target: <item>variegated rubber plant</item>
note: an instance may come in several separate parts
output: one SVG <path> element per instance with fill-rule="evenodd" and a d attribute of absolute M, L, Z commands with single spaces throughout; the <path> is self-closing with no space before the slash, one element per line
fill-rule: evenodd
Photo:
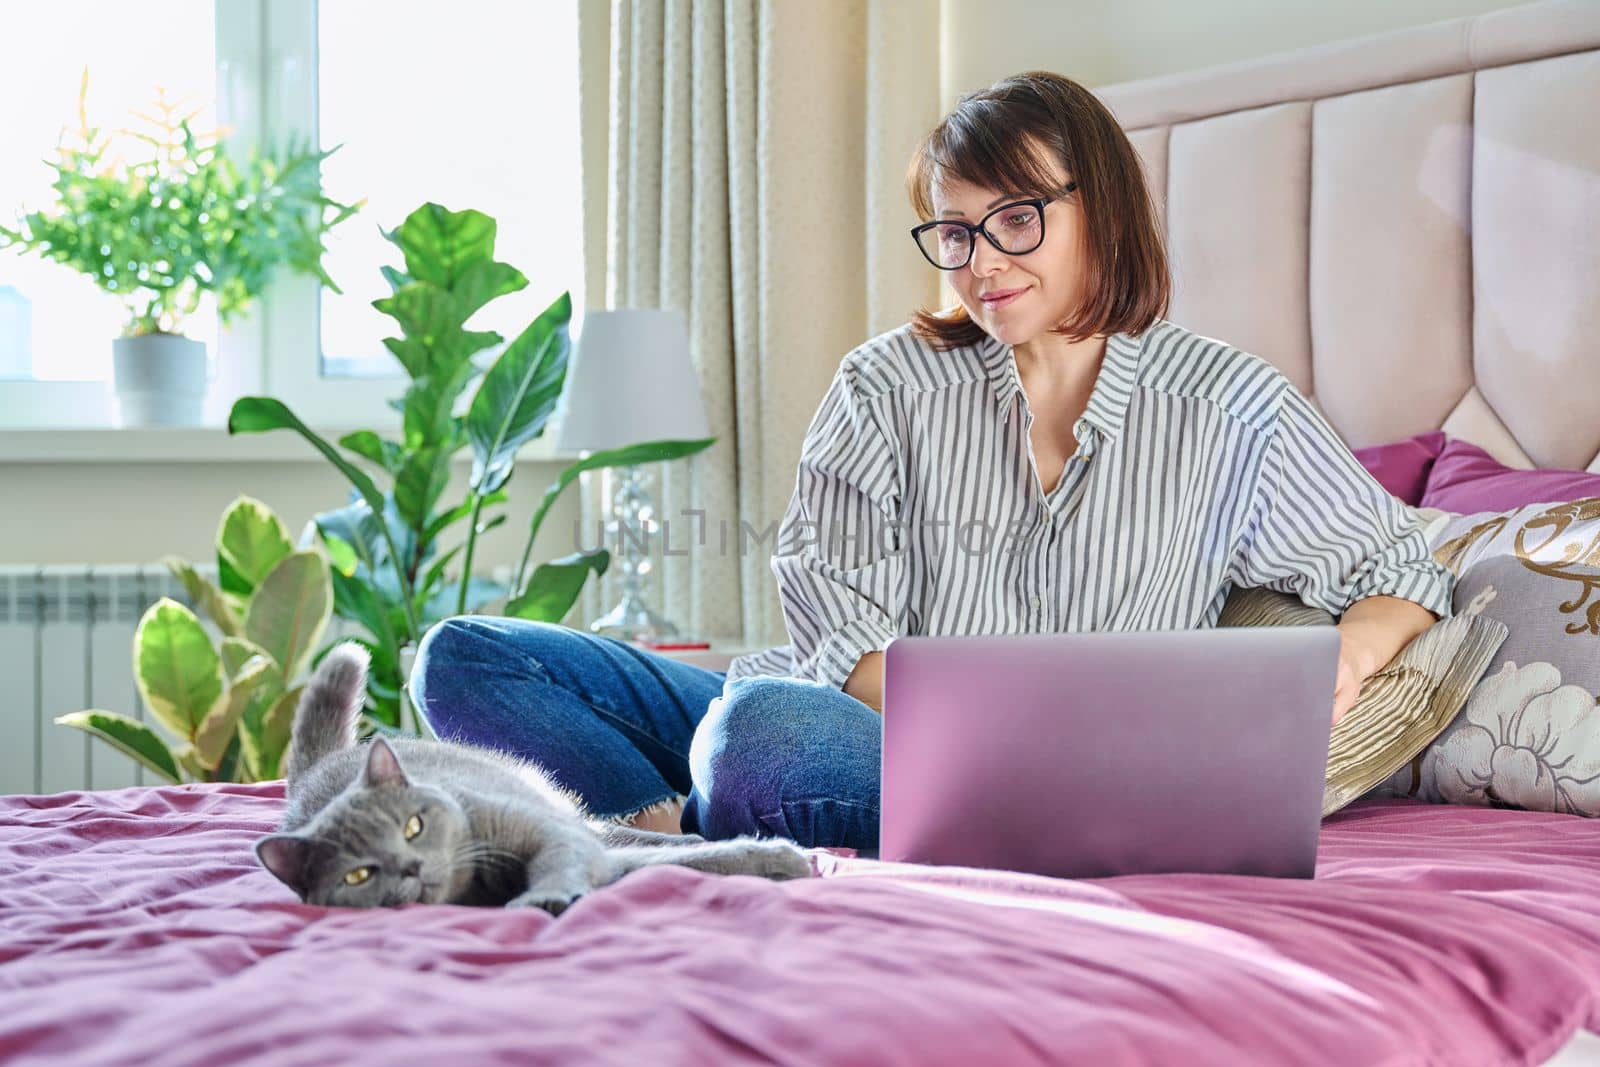
<path fill-rule="evenodd" d="M 188 562 L 171 556 L 163 560 L 220 634 L 217 644 L 194 611 L 165 597 L 144 613 L 134 636 L 133 657 L 137 688 L 152 717 L 170 734 L 170 739 L 137 718 L 97 708 L 61 716 L 54 721 L 95 735 L 169 781 L 264 781 L 280 777 L 292 719 L 315 653 L 332 616 L 333 595 L 329 564 L 318 550 L 296 551 L 282 522 L 264 503 L 241 495 L 222 516 L 216 539 L 218 583 L 211 582 Z"/>

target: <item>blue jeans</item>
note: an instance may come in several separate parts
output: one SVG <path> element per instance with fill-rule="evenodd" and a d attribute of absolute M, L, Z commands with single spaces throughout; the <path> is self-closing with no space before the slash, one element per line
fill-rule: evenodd
<path fill-rule="evenodd" d="M 725 676 L 611 639 L 551 624 L 491 616 L 463 616 L 442 621 L 424 637 L 410 680 L 411 697 L 437 736 L 505 751 L 538 764 L 600 817 L 622 817 L 685 794 L 682 829 L 714 840 L 746 834 L 789 837 L 804 846 L 842 846 L 870 852 L 878 847 L 881 718 L 866 705 L 827 685 L 789 678 L 745 678 L 733 682 L 720 709 L 708 715 L 708 704 L 723 692 Z"/>

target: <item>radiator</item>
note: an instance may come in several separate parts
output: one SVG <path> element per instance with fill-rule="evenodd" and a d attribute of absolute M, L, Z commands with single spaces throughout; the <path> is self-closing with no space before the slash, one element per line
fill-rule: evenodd
<path fill-rule="evenodd" d="M 101 741 L 52 721 L 58 714 L 99 707 L 146 719 L 146 710 L 136 691 L 131 664 L 133 634 L 141 614 L 162 595 L 189 604 L 182 586 L 158 562 L 153 564 L 85 567 L 81 565 L 0 566 L 0 793 L 45 793 L 146 784 L 146 772 L 138 764 Z M 151 784 L 162 779 L 150 773 Z"/>
<path fill-rule="evenodd" d="M 0 565 L 0 794 L 57 792 L 159 784 L 165 781 L 102 741 L 52 721 L 61 714 L 93 707 L 150 721 L 133 679 L 132 645 L 137 623 L 149 606 L 166 596 L 195 609 L 182 585 L 159 563 L 130 565 Z M 325 644 L 362 631 L 334 616 L 322 640 Z M 504 565 L 493 570 L 494 581 L 509 582 L 512 568 Z M 215 642 L 221 637 L 202 611 L 196 612 Z M 215 565 L 201 565 L 196 570 L 215 582 Z M 161 725 L 151 727 L 171 741 Z"/>

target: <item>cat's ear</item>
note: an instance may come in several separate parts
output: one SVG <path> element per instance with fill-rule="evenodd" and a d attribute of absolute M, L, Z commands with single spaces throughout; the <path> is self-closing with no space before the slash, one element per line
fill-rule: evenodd
<path fill-rule="evenodd" d="M 258 840 L 255 846 L 255 854 L 262 865 L 287 886 L 303 897 L 310 884 L 315 863 L 327 850 L 324 844 L 313 839 L 291 834 L 273 834 Z"/>
<path fill-rule="evenodd" d="M 406 787 L 409 783 L 394 751 L 387 741 L 380 737 L 373 740 L 370 744 L 364 775 L 364 785 L 369 787 L 386 786 L 395 786 Z"/>

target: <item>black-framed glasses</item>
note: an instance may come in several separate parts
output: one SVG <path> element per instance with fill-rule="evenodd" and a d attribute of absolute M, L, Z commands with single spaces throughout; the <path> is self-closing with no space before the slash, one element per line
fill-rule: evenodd
<path fill-rule="evenodd" d="M 961 269 L 971 261 L 978 233 L 982 234 L 997 250 L 1009 255 L 1023 255 L 1036 250 L 1044 240 L 1044 209 L 1046 205 L 1074 191 L 1077 183 L 1072 181 L 1053 197 L 1023 199 L 997 207 L 975 225 L 954 219 L 941 219 L 915 226 L 910 232 L 925 258 L 935 267 L 947 271 Z"/>

